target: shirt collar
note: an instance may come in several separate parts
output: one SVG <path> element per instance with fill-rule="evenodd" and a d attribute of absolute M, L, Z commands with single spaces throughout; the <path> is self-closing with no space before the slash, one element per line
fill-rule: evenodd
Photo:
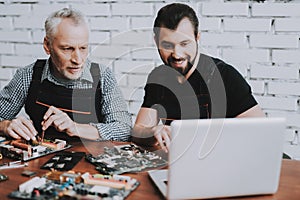
<path fill-rule="evenodd" d="M 88 59 L 87 59 L 84 65 L 84 68 L 81 77 L 80 76 L 79 81 L 87 81 L 93 83 L 93 79 L 92 75 L 90 71 L 91 65 L 91 61 Z M 54 78 L 54 77 L 50 70 L 50 58 L 48 58 L 44 67 L 42 74 L 41 81 L 42 81 L 46 79 L 50 80 Z"/>

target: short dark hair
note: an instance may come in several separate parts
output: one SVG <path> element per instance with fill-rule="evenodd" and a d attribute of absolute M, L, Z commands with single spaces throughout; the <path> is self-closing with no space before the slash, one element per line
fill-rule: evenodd
<path fill-rule="evenodd" d="M 199 21 L 195 12 L 192 8 L 185 4 L 177 3 L 173 3 L 165 6 L 160 9 L 154 22 L 154 26 L 153 30 L 156 39 L 158 38 L 160 29 L 162 27 L 167 28 L 175 31 L 180 21 L 185 17 L 189 19 L 192 24 L 194 28 L 194 34 L 196 39 L 198 34 Z"/>

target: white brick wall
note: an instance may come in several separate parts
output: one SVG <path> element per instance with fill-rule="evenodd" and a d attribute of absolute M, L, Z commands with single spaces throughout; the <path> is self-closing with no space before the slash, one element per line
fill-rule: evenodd
<path fill-rule="evenodd" d="M 237 19 L 233 18 L 227 18 L 225 19 L 224 20 L 224 30 L 227 31 L 252 31 L 263 32 L 267 32 L 271 30 L 271 19 L 251 19 L 241 18 Z"/>
<path fill-rule="evenodd" d="M 294 80 L 299 79 L 299 67 L 287 67 L 269 66 L 265 66 L 255 65 L 250 67 L 250 77 L 252 78 L 256 78 L 275 79 L 292 79 Z"/>
<path fill-rule="evenodd" d="M 209 16 L 248 16 L 248 3 L 217 3 L 211 2 L 213 3 L 208 3 L 204 2 L 202 6 L 202 15 Z"/>
<path fill-rule="evenodd" d="M 252 6 L 252 14 L 254 17 L 259 16 L 281 17 L 295 17 L 300 16 L 300 11 L 299 13 L 300 8 L 300 4 L 298 3 L 271 3 L 273 4 L 267 3 L 262 4 L 258 3 L 254 3 Z"/>
<path fill-rule="evenodd" d="M 257 3 L 253 1 L 237 0 L 232 1 L 222 0 L 208 0 L 204 1 L 192 0 L 183 0 L 175 2 L 183 2 L 193 7 L 199 15 L 201 35 L 200 41 L 201 51 L 213 56 L 223 59 L 236 68 L 246 79 L 251 86 L 256 98 L 268 116 L 282 116 L 287 118 L 286 141 L 285 150 L 295 158 L 300 159 L 300 144 L 296 143 L 300 127 L 299 101 L 300 97 L 300 79 L 299 75 L 300 61 L 300 47 L 299 43 L 300 31 L 300 1 L 291 1 L 286 3 L 282 0 Z M 16 69 L 31 63 L 37 58 L 43 58 L 47 57 L 43 50 L 42 45 L 44 34 L 44 21 L 51 12 L 64 7 L 73 7 L 80 10 L 86 14 L 91 28 L 91 48 L 90 58 L 110 66 L 115 74 L 134 120 L 142 102 L 144 93 L 143 89 L 148 73 L 161 62 L 153 40 L 152 28 L 154 18 L 159 8 L 173 1 L 169 0 L 138 0 L 134 1 L 110 0 L 75 0 L 55 1 L 33 0 L 12 0 L 0 4 L 0 88 L 7 84 Z"/>
<path fill-rule="evenodd" d="M 286 32 L 290 31 L 299 32 L 300 30 L 300 25 L 299 27 L 300 21 L 300 19 L 298 18 L 278 18 L 280 19 L 275 19 L 275 31 L 281 31 Z"/>
<path fill-rule="evenodd" d="M 279 35 L 261 34 L 251 34 L 250 37 L 250 45 L 251 47 L 266 48 L 299 48 L 299 35 L 294 34 L 292 35 Z"/>

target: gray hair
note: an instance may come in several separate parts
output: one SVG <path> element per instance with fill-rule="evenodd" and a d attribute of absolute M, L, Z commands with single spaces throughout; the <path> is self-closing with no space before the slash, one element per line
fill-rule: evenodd
<path fill-rule="evenodd" d="M 74 23 L 75 25 L 86 24 L 86 20 L 84 16 L 80 11 L 68 8 L 64 8 L 62 9 L 57 11 L 53 13 L 46 19 L 45 23 L 45 27 L 46 37 L 51 41 L 54 34 L 55 34 L 57 26 L 61 21 L 63 19 L 71 19 Z"/>

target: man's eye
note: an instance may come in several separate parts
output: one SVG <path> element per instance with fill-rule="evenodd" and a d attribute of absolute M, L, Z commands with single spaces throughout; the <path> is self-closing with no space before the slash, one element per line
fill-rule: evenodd
<path fill-rule="evenodd" d="M 186 46 L 190 44 L 190 42 L 184 42 L 180 44 L 182 45 L 181 46 L 185 47 Z"/>
<path fill-rule="evenodd" d="M 71 51 L 73 49 L 71 47 L 67 47 L 62 49 L 65 51 Z"/>
<path fill-rule="evenodd" d="M 164 49 L 172 49 L 173 47 L 173 45 L 168 43 L 163 43 L 162 46 Z"/>

